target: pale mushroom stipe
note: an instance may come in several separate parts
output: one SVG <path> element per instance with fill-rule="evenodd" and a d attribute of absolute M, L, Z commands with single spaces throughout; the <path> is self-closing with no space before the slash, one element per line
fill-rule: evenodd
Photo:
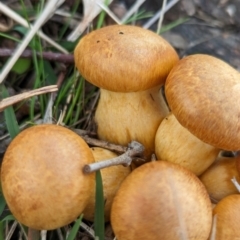
<path fill-rule="evenodd" d="M 186 168 L 194 173 L 198 176 L 204 172 L 216 159 L 220 151 L 220 149 L 214 147 L 202 141 L 190 132 L 180 124 L 171 111 L 163 120 L 160 125 L 156 133 L 155 142 L 155 151 L 157 158 L 179 164 L 180 165 Z"/>

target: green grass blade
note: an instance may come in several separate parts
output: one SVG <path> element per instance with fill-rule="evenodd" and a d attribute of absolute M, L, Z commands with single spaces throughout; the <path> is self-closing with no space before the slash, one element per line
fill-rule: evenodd
<path fill-rule="evenodd" d="M 9 215 L 5 217 L 3 217 L 5 218 L 1 220 L 1 222 L 8 221 L 12 221 L 16 220 L 14 216 L 10 214 L 11 215 Z"/>
<path fill-rule="evenodd" d="M 82 214 L 76 221 L 72 229 L 71 229 L 70 233 L 67 238 L 67 240 L 74 240 L 78 232 L 80 225 L 82 221 Z"/>
<path fill-rule="evenodd" d="M 154 14 L 151 12 L 139 11 L 139 12 L 135 14 L 129 18 L 123 23 L 126 24 L 127 24 L 140 20 L 152 17 Z"/>
<path fill-rule="evenodd" d="M 69 27 L 71 21 L 73 17 L 77 11 L 77 9 L 78 9 L 81 2 L 81 0 L 75 0 L 73 3 L 73 7 L 71 8 L 73 8 L 71 12 L 71 15 L 67 21 L 63 26 L 61 30 L 60 29 L 59 40 L 61 40 Z"/>
<path fill-rule="evenodd" d="M 105 11 L 101 11 L 101 13 L 99 15 L 96 28 L 98 29 L 102 27 L 103 25 L 104 20 L 106 15 L 106 12 Z M 104 3 L 107 7 L 109 4 L 109 0 L 105 0 Z"/>
<path fill-rule="evenodd" d="M 4 240 L 5 239 L 4 232 L 4 223 L 2 222 L 0 222 L 0 240 Z"/>
<path fill-rule="evenodd" d="M 18 39 L 7 34 L 1 33 L 0 32 L 0 37 L 3 37 L 7 39 L 12 40 L 16 42 L 20 42 L 19 43 L 22 41 Z"/>
<path fill-rule="evenodd" d="M 0 216 L 1 216 L 5 208 L 6 204 L 5 198 L 4 197 L 2 193 L 0 195 Z"/>
<path fill-rule="evenodd" d="M 162 27 L 160 33 L 163 33 L 169 31 L 174 28 L 177 27 L 177 26 L 182 24 L 188 21 L 190 19 L 186 17 L 182 17 L 184 18 L 181 18 L 173 22 Z"/>
<path fill-rule="evenodd" d="M 104 240 L 105 225 L 104 216 L 104 198 L 102 180 L 101 173 L 102 172 L 98 171 L 96 173 L 96 192 L 95 203 L 96 201 L 95 208 L 94 227 L 95 232 L 95 236 L 98 237 L 99 240 Z"/>
<path fill-rule="evenodd" d="M 16 117 L 12 106 L 8 107 L 4 110 L 4 115 L 6 123 L 7 128 L 11 138 L 13 139 L 16 135 L 20 132 Z M 0 86 L 0 90 L 2 93 L 2 97 L 4 98 L 9 97 L 8 91 L 4 85 L 2 85 Z"/>
<path fill-rule="evenodd" d="M 70 105 L 65 118 L 64 120 L 65 124 L 67 124 L 71 125 L 72 123 L 71 118 L 73 117 L 73 113 L 74 109 L 80 100 L 81 98 L 83 88 L 83 84 L 84 80 L 82 78 L 78 80 L 78 83 L 76 83 L 73 94 L 73 97 Z"/>

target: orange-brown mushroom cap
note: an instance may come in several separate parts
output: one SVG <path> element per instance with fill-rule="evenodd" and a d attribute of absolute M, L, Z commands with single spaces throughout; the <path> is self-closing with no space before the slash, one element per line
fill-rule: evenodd
<path fill-rule="evenodd" d="M 85 164 L 94 163 L 94 159 L 91 150 L 83 139 L 69 129 L 60 126 L 47 124 L 34 126 L 24 130 L 16 136 L 10 144 L 4 156 L 1 171 L 1 180 L 3 193 L 9 208 L 17 220 L 25 225 L 34 229 L 43 230 L 55 229 L 66 225 L 72 222 L 81 214 L 89 199 L 91 189 L 94 188 L 94 174 L 84 174 L 82 170 Z"/>
<path fill-rule="evenodd" d="M 232 67 L 223 61 L 212 56 L 201 54 L 196 54 L 185 57 L 177 63 L 171 71 L 166 80 L 165 91 L 167 100 L 172 111 L 180 123 L 195 135 L 203 141 L 216 147 L 227 150 L 235 150 L 240 149 L 240 136 L 239 132 L 240 128 L 240 74 Z"/>
<path fill-rule="evenodd" d="M 170 70 L 179 59 L 177 54 L 171 45 L 161 37 L 153 32 L 136 26 L 120 25 L 112 25 L 93 31 L 82 38 L 76 47 L 74 52 L 75 62 L 76 66 L 85 79 L 97 86 L 111 91 L 124 92 L 132 92 L 145 90 L 163 84 Z"/>

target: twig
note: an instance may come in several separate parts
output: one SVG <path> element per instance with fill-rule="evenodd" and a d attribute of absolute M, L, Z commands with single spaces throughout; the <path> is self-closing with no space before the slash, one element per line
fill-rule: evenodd
<path fill-rule="evenodd" d="M 58 62 L 66 64 L 74 64 L 74 58 L 72 54 L 68 54 L 52 52 L 42 52 L 40 53 L 38 52 L 36 53 L 39 58 L 42 58 L 46 60 Z M 0 57 L 7 57 L 12 56 L 15 50 L 16 49 L 0 48 Z M 25 49 L 21 54 L 20 57 L 25 58 L 31 58 L 33 55 L 33 51 L 29 49 Z"/>
<path fill-rule="evenodd" d="M 89 145 L 94 146 L 101 147 L 109 150 L 114 151 L 121 154 L 126 152 L 128 149 L 128 147 L 123 146 L 107 142 L 107 141 L 97 139 L 89 137 L 85 131 L 80 129 L 70 129 L 72 130 L 84 139 Z"/>
<path fill-rule="evenodd" d="M 141 157 L 144 151 L 144 146 L 138 142 L 137 141 L 133 141 L 129 144 L 128 149 L 124 154 L 123 154 L 115 158 L 110 159 L 92 163 L 84 166 L 83 170 L 85 173 L 89 173 L 108 167 L 112 166 L 119 165 L 129 166 L 134 158 L 137 157 Z"/>
<path fill-rule="evenodd" d="M 26 92 L 10 97 L 4 99 L 0 101 L 0 112 L 4 110 L 5 108 L 10 106 L 16 103 L 34 96 L 43 94 L 51 92 L 54 92 L 58 90 L 57 85 L 52 85 L 48 86 L 33 90 Z"/>

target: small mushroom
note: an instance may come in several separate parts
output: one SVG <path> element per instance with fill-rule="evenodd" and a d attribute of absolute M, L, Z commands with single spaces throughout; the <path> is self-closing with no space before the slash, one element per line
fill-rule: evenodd
<path fill-rule="evenodd" d="M 83 139 L 69 129 L 55 125 L 46 124 L 31 127 L 19 133 L 10 144 L 5 153 L 1 169 L 1 176 L 2 190 L 8 206 L 12 213 L 19 222 L 31 228 L 39 230 L 46 230 L 55 229 L 66 225 L 72 222 L 80 215 L 86 206 L 90 196 L 90 192 L 94 185 L 95 179 L 93 174 L 84 174 L 83 169 L 84 165 L 95 161 L 90 149 Z"/>
<path fill-rule="evenodd" d="M 219 240 L 228 240 L 239 239 L 240 237 L 239 225 L 240 217 L 240 195 L 238 194 L 233 194 L 224 198 L 214 207 L 213 212 L 214 221 L 213 221 L 211 237 L 210 239 Z"/>
<path fill-rule="evenodd" d="M 212 200 L 212 201 L 217 202 L 229 195 L 238 193 L 239 192 L 231 180 L 235 178 L 240 183 L 240 179 L 239 174 L 237 170 L 236 163 L 236 157 L 225 157 L 220 155 L 212 165 L 199 177 L 202 182 L 206 188 Z"/>
<path fill-rule="evenodd" d="M 180 124 L 172 113 L 169 113 L 167 117 L 162 121 L 157 131 L 155 139 L 155 152 L 158 159 L 169 161 L 180 165 L 186 168 L 194 173 L 198 176 L 204 172 L 215 160 L 219 154 L 220 150 L 204 142 L 199 139 Z"/>
<path fill-rule="evenodd" d="M 163 85 L 168 74 L 171 69 L 179 59 L 178 55 L 171 45 L 161 37 L 153 32 L 136 26 L 112 25 L 93 31 L 82 38 L 76 47 L 74 52 L 75 62 L 76 66 L 84 78 L 101 89 L 100 99 L 96 110 L 95 119 L 97 125 L 99 138 L 114 143 L 127 146 L 126 145 L 133 140 L 137 141 L 145 146 L 145 154 L 149 159 L 154 150 L 154 137 L 159 124 L 169 111 L 163 97 L 160 93 L 160 89 Z"/>
<path fill-rule="evenodd" d="M 137 168 L 130 174 L 126 178 L 121 185 L 113 201 L 111 212 L 111 224 L 117 240 L 149 240 L 158 239 L 165 240 L 190 239 L 207 240 L 210 233 L 212 220 L 212 207 L 209 197 L 205 188 L 198 178 L 193 173 L 178 165 L 165 161 L 152 161 L 144 164 Z"/>
<path fill-rule="evenodd" d="M 173 68 L 167 78 L 165 86 L 165 92 L 168 104 L 171 110 L 181 125 L 189 130 L 193 134 L 203 141 L 217 148 L 225 150 L 236 150 L 240 149 L 240 136 L 238 132 L 240 128 L 240 123 L 239 119 L 240 113 L 240 75 L 238 71 L 220 59 L 208 55 L 200 54 L 194 54 L 186 57 L 180 60 Z"/>

